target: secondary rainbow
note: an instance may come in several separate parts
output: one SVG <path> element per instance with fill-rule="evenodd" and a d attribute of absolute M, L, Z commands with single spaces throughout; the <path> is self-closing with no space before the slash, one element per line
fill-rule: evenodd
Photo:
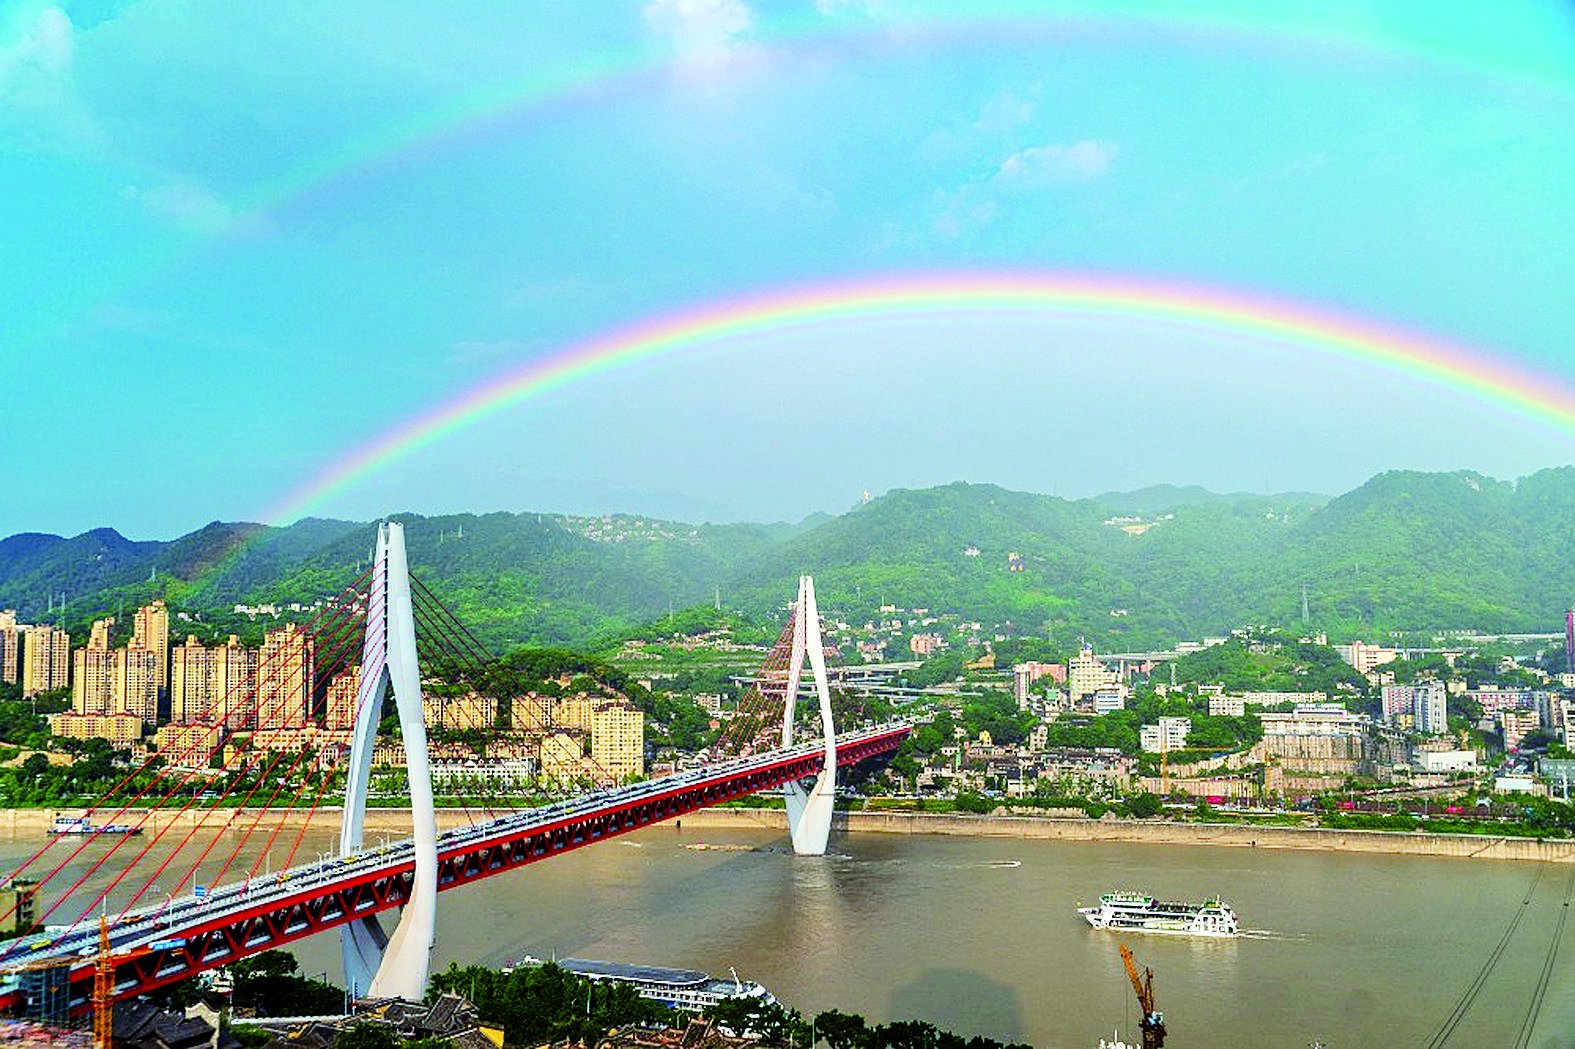
<path fill-rule="evenodd" d="M 883 317 L 1005 313 L 1110 319 L 1116 321 L 1171 324 L 1220 332 L 1390 371 L 1575 435 L 1575 390 L 1566 379 L 1525 369 L 1500 355 L 1313 306 L 1241 291 L 1119 276 L 1052 273 L 957 273 L 886 276 L 768 291 L 661 316 L 582 341 L 523 364 L 401 424 L 343 456 L 276 505 L 263 520 L 283 524 L 311 512 L 342 491 L 385 470 L 406 457 L 501 412 L 568 386 L 640 362 L 759 335 Z"/>
<path fill-rule="evenodd" d="M 1508 55 L 1494 41 L 1429 18 L 1391 24 L 1330 9 L 1310 18 L 1306 10 L 1239 0 L 1211 0 L 1185 7 L 1153 0 L 1067 0 L 1049 10 L 1038 0 L 997 0 L 965 6 L 939 1 L 916 5 L 896 21 L 815 11 L 811 5 L 755 24 L 741 39 L 769 49 L 778 60 L 812 54 L 819 48 L 878 49 L 895 36 L 906 47 L 930 50 L 1087 40 L 1109 44 L 1162 42 L 1201 51 L 1322 56 L 1328 62 L 1372 61 L 1423 68 L 1567 96 L 1570 92 L 1569 35 L 1559 36 L 1551 19 L 1545 52 Z M 532 120 L 649 94 L 682 67 L 682 58 L 644 44 L 566 58 L 561 65 L 526 69 L 521 75 L 471 91 L 318 155 L 248 193 L 237 210 L 268 213 L 288 207 L 339 184 L 480 138 L 518 131 L 518 120 Z"/>
<path fill-rule="evenodd" d="M 852 9 L 827 14 L 806 3 L 798 13 L 761 21 L 740 38 L 781 60 L 831 47 L 882 53 L 889 43 L 928 50 L 1070 43 L 1137 43 L 1250 54 L 1324 55 L 1329 61 L 1394 63 L 1568 99 L 1572 90 L 1570 33 L 1555 13 L 1546 14 L 1545 46 L 1533 52 L 1506 49 L 1504 40 L 1435 18 L 1379 20 L 1329 7 L 1310 17 L 1306 8 L 1236 0 L 1211 0 L 1182 7 L 1157 0 L 1066 0 L 1049 10 L 1037 0 L 995 0 L 966 6 L 935 0 L 914 5 L 895 23 Z M 683 65 L 680 57 L 645 42 L 561 59 L 461 94 L 343 141 L 234 196 L 228 203 L 236 215 L 278 219 L 319 197 L 376 179 L 378 175 L 558 116 L 652 94 Z M 190 262 L 202 250 L 233 232 L 227 227 L 168 238 L 96 283 L 84 281 L 62 314 L 41 318 L 23 336 L 24 343 L 157 274 Z"/>

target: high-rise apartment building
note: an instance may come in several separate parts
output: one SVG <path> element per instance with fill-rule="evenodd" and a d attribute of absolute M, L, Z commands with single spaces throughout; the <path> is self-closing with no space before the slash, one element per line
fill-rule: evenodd
<path fill-rule="evenodd" d="M 1441 681 L 1418 682 L 1412 689 L 1412 711 L 1416 731 L 1423 734 L 1437 735 L 1448 732 L 1447 715 L 1447 689 Z"/>
<path fill-rule="evenodd" d="M 24 657 L 22 667 L 22 686 L 24 697 L 65 687 L 69 684 L 70 661 L 70 636 L 66 631 L 47 625 L 29 626 L 24 633 Z"/>
<path fill-rule="evenodd" d="M 1095 656 L 1090 645 L 1084 644 L 1078 655 L 1069 660 L 1067 677 L 1070 699 L 1075 703 L 1084 697 L 1104 690 L 1115 683 L 1115 678 L 1110 673 L 1104 663 Z"/>
<path fill-rule="evenodd" d="M 314 646 L 311 638 L 301 626 L 294 624 L 268 631 L 258 657 L 256 723 L 260 729 L 304 725 L 310 716 L 310 698 L 313 676 Z"/>
<path fill-rule="evenodd" d="M 183 723 L 206 720 L 222 720 L 237 725 L 249 725 L 254 721 L 256 710 L 257 650 L 243 647 L 235 635 L 231 635 L 225 645 L 205 647 L 193 636 L 171 650 L 169 688 L 172 722 Z"/>
<path fill-rule="evenodd" d="M 116 617 L 111 616 L 94 621 L 91 626 L 88 647 L 97 650 L 103 651 L 112 648 L 112 635 Z"/>
<path fill-rule="evenodd" d="M 73 708 L 77 715 L 95 715 L 130 714 L 149 724 L 156 723 L 158 694 L 158 658 L 152 651 L 138 647 L 115 649 L 109 648 L 114 620 L 109 617 L 93 623 L 88 646 L 73 653 Z"/>
<path fill-rule="evenodd" d="M 157 725 L 159 687 L 158 671 L 161 664 L 156 652 L 138 646 L 115 650 L 115 700 L 114 713 L 133 715 L 148 725 Z"/>
<path fill-rule="evenodd" d="M 1565 623 L 1565 638 L 1566 672 L 1575 673 L 1575 607 L 1566 610 Z"/>
<path fill-rule="evenodd" d="M 73 708 L 76 714 L 108 715 L 116 711 L 116 653 L 100 642 L 107 640 L 107 632 L 100 632 L 96 626 L 88 646 L 73 653 Z"/>
<path fill-rule="evenodd" d="M 15 684 L 20 681 L 21 657 L 21 627 L 18 623 L 15 609 L 0 610 L 0 682 Z"/>
<path fill-rule="evenodd" d="M 323 724 L 326 731 L 342 731 L 353 730 L 361 678 L 361 667 L 355 666 L 335 676 L 329 684 L 326 691 Z"/>
<path fill-rule="evenodd" d="M 232 724 L 249 723 L 255 719 L 258 697 L 258 650 L 243 646 L 236 635 L 230 635 L 224 645 L 213 648 L 213 706 L 206 712 L 194 712 L 193 717 L 206 717 Z"/>
<path fill-rule="evenodd" d="M 155 654 L 158 668 L 157 686 L 160 691 L 167 691 L 169 683 L 169 613 L 164 601 L 160 599 L 136 610 L 130 647 L 145 649 Z"/>
<path fill-rule="evenodd" d="M 644 773 L 643 713 L 632 705 L 624 703 L 606 703 L 594 710 L 591 727 L 591 758 L 598 772 L 610 776 L 619 782 Z"/>
<path fill-rule="evenodd" d="M 214 670 L 214 655 L 217 650 L 208 648 L 199 642 L 195 635 L 188 635 L 186 642 L 171 649 L 169 680 L 170 711 L 171 721 L 179 723 L 200 719 L 209 713 L 218 699 Z"/>

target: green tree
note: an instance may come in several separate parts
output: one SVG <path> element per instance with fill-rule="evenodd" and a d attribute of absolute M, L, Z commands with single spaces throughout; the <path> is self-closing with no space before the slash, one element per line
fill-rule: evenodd
<path fill-rule="evenodd" d="M 383 1026 L 366 1022 L 359 1022 L 337 1037 L 334 1044 L 336 1049 L 398 1049 L 401 1043 L 397 1037 Z"/>
<path fill-rule="evenodd" d="M 1159 815 L 1163 810 L 1162 798 L 1154 794 L 1145 792 L 1134 796 L 1127 801 L 1126 806 L 1129 815 L 1140 818 L 1148 818 Z"/>

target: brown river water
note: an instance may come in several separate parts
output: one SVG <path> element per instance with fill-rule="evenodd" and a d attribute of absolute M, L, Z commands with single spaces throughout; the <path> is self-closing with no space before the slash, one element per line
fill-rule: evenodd
<path fill-rule="evenodd" d="M 806 1013 L 834 1007 L 879 1019 L 919 1017 L 953 1030 L 1059 1049 L 1086 1049 L 1117 1029 L 1136 1042 L 1135 1002 L 1120 963 L 1117 936 L 1089 929 L 1073 911 L 1111 888 L 1131 888 L 1182 900 L 1222 894 L 1254 933 L 1226 942 L 1137 935 L 1125 941 L 1152 970 L 1172 1049 L 1202 1047 L 1411 1046 L 1425 1046 L 1467 993 L 1534 884 L 1522 921 L 1445 1045 L 1464 1047 L 1575 1046 L 1575 947 L 1565 943 L 1546 971 L 1546 992 L 1528 1041 L 1519 1039 L 1549 959 L 1555 922 L 1575 875 L 1575 866 L 1367 854 L 878 834 L 838 834 L 827 858 L 794 857 L 783 833 L 667 826 L 598 844 L 441 896 L 435 965 L 505 962 L 522 954 L 572 956 L 698 968 L 723 976 L 732 967 Z M 304 970 L 339 980 L 337 933 L 293 944 Z M 12 866 L 42 841 L 32 832 L 0 840 L 0 859 Z M 297 856 L 309 859 L 330 846 L 331 833 L 312 829 Z M 193 859 L 216 833 L 203 830 L 180 848 Z M 112 846 L 91 842 L 69 872 Z M 208 861 L 210 873 L 230 846 L 225 838 Z M 167 874 L 157 896 L 179 889 Z M 165 855 L 184 829 L 154 849 Z M 52 849 L 50 865 L 74 846 Z"/>

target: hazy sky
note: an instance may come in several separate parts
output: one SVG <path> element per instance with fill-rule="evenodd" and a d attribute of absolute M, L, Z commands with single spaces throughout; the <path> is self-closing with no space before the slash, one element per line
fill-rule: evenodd
<path fill-rule="evenodd" d="M 1550 388 L 1575 382 L 1575 17 L 1566 3 L 991 4 L 908 3 L 903 0 L 650 0 L 596 4 L 83 2 L 0 1 L 0 418 L 7 447 L 0 534 L 113 526 L 134 537 L 172 537 L 213 519 L 258 519 L 365 442 L 521 364 L 626 324 L 773 289 L 898 273 L 1084 270 L 1267 294 L 1475 346 L 1543 373 Z M 1072 496 L 1168 481 L 1234 489 L 1346 490 L 1383 468 L 1473 469 L 1508 477 L 1575 460 L 1575 434 L 1387 371 L 1238 335 L 1130 319 L 969 312 L 786 329 L 614 370 L 469 426 L 310 507 L 313 513 L 363 518 L 394 510 L 624 510 L 693 519 L 794 519 L 887 490 L 965 479 Z"/>

